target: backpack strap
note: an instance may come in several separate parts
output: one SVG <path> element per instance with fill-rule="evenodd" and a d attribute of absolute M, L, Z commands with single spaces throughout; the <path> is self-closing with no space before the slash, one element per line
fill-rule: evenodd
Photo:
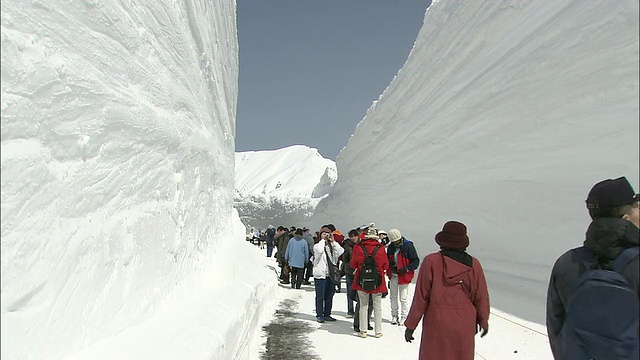
<path fill-rule="evenodd" d="M 377 251 L 378 251 L 381 246 L 382 245 L 377 245 L 373 252 L 372 251 L 371 257 L 374 257 Z"/>
<path fill-rule="evenodd" d="M 640 246 L 633 246 L 635 247 L 628 248 L 622 251 L 616 258 L 613 263 L 613 270 L 617 272 L 617 273 L 621 273 L 628 264 L 635 258 L 640 254 Z"/>
<path fill-rule="evenodd" d="M 364 252 L 366 258 L 367 257 L 369 256 L 369 255 L 367 250 L 365 246 L 363 245 L 365 244 L 361 244 L 361 246 Z M 375 254 L 375 251 L 374 252 Z"/>

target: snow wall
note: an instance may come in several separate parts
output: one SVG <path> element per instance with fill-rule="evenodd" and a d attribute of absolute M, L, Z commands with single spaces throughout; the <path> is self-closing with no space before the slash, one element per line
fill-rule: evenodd
<path fill-rule="evenodd" d="M 264 282 L 264 270 L 255 269 L 256 284 L 233 284 L 235 266 L 227 258 L 237 240 L 244 244 L 244 228 L 233 208 L 235 120 L 238 70 L 235 0 L 62 1 L 2 0 L 2 120 L 1 157 L 2 184 L 1 267 L 2 359 L 62 358 L 106 340 L 112 356 L 132 358 L 160 355 L 171 358 L 227 358 L 242 352 L 243 341 L 251 341 L 238 326 L 248 322 L 216 323 L 215 313 L 231 311 L 259 293 L 258 283 Z M 188 299 L 205 297 L 214 292 L 222 295 L 232 285 L 243 298 L 231 305 L 232 296 L 212 298 L 213 308 L 196 315 L 197 305 Z M 211 327 L 224 328 L 240 340 L 236 345 L 211 336 Z M 146 333 L 148 338 L 133 338 Z"/>

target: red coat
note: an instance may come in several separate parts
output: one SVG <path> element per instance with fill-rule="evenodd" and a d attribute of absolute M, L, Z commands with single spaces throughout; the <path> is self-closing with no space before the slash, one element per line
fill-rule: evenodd
<path fill-rule="evenodd" d="M 439 253 L 434 253 L 425 257 L 419 271 L 414 296 L 405 324 L 406 328 L 415 329 L 422 319 L 422 332 L 419 360 L 439 359 L 458 360 L 474 360 L 474 339 L 478 325 L 488 330 L 488 320 L 490 309 L 487 285 L 482 268 L 477 259 L 472 258 L 472 268 Z"/>
<path fill-rule="evenodd" d="M 389 263 L 384 246 L 378 241 L 374 239 L 366 239 L 355 245 L 354 245 L 350 264 L 352 268 L 356 269 L 352 289 L 363 291 L 361 287 L 357 282 L 361 269 L 362 264 L 364 263 L 365 257 L 364 251 L 362 249 L 361 244 L 363 244 L 367 250 L 368 254 L 371 255 L 377 246 L 380 246 L 374 257 L 378 271 L 382 279 L 381 285 L 371 291 L 365 291 L 368 293 L 382 293 L 387 292 L 386 277 L 384 276 L 389 267 Z"/>

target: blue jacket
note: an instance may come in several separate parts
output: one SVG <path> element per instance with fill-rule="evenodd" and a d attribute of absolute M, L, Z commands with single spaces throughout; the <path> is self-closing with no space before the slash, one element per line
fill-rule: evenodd
<path fill-rule="evenodd" d="M 296 235 L 295 237 L 290 240 L 287 246 L 285 254 L 285 259 L 288 263 L 290 267 L 304 268 L 306 263 L 309 261 L 309 249 L 307 241 L 303 238 Z"/>

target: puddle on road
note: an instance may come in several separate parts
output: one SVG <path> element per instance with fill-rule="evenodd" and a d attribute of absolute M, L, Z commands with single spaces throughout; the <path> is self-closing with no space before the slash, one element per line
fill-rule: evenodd
<path fill-rule="evenodd" d="M 300 359 L 320 359 L 311 349 L 311 344 L 308 335 L 315 329 L 307 323 L 295 318 L 296 312 L 293 310 L 297 308 L 298 302 L 292 299 L 285 299 L 279 304 L 275 314 L 275 319 L 269 324 L 262 328 L 266 338 L 266 342 L 263 349 L 260 354 L 260 359 L 265 360 Z"/>

